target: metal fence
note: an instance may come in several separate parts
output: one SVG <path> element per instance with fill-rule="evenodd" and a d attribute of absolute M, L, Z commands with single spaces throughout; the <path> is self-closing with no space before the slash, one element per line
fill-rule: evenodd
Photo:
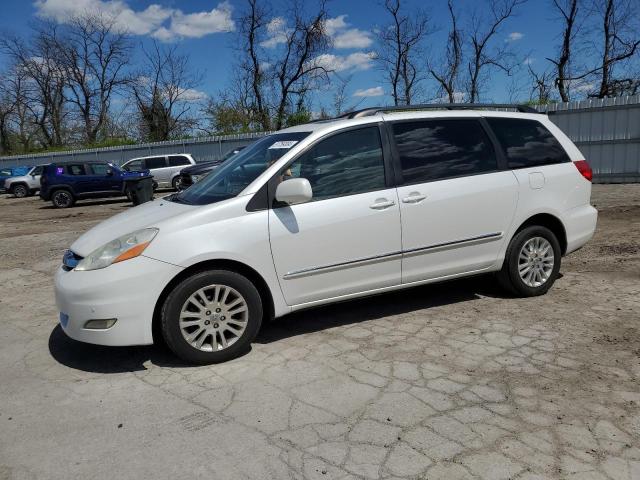
<path fill-rule="evenodd" d="M 640 182 L 640 94 L 636 96 L 589 100 L 550 105 L 539 109 L 549 114 L 549 118 L 561 128 L 578 146 L 594 170 L 594 181 L 600 183 L 615 183 Z M 78 150 L 67 152 L 0 157 L 0 167 L 30 165 L 61 161 L 98 159 L 120 164 L 132 158 L 149 155 L 173 153 L 191 153 L 198 162 L 221 159 L 227 152 L 239 146 L 247 145 L 265 133 L 223 136 L 97 149 Z"/>
<path fill-rule="evenodd" d="M 93 149 L 84 149 L 61 152 L 23 155 L 6 157 L 0 157 L 0 167 L 29 166 L 54 162 L 100 160 L 110 162 L 119 165 L 133 158 L 154 155 L 159 155 L 177 153 L 190 153 L 198 163 L 207 161 L 220 160 L 228 152 L 240 146 L 245 146 L 259 138 L 263 137 L 266 133 L 245 134 L 207 137 L 192 139 L 122 146 Z"/>
<path fill-rule="evenodd" d="M 598 183 L 619 183 L 640 182 L 640 95 L 601 99 L 595 99 L 551 105 L 540 110 L 548 113 L 550 119 L 564 131 L 576 144 L 590 164 L 594 172 L 594 181 Z"/>

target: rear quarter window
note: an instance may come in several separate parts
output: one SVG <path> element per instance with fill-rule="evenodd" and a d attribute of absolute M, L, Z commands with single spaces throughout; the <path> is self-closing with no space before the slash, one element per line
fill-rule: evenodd
<path fill-rule="evenodd" d="M 549 130 L 541 123 L 535 120 L 507 118 L 495 118 L 488 117 L 487 121 L 501 144 L 507 158 L 509 168 L 514 169 L 561 163 L 570 160 L 565 150 Z"/>
<path fill-rule="evenodd" d="M 169 166 L 172 167 L 180 166 L 189 165 L 191 164 L 188 158 L 184 156 L 169 156 Z"/>

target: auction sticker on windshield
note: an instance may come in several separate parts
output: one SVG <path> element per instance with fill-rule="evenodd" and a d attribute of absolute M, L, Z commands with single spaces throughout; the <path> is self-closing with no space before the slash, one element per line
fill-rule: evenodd
<path fill-rule="evenodd" d="M 299 142 L 298 141 L 292 140 L 288 141 L 278 141 L 272 144 L 269 148 L 270 149 L 289 149 Z"/>

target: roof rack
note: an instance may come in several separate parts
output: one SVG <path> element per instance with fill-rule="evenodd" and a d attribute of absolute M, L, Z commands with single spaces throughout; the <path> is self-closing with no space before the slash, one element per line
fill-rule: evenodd
<path fill-rule="evenodd" d="M 494 109 L 500 110 L 505 109 L 515 110 L 522 113 L 533 113 L 540 114 L 537 110 L 527 105 L 515 104 L 468 103 L 443 103 L 441 104 L 425 104 L 398 106 L 376 107 L 372 107 L 345 113 L 336 117 L 336 119 L 351 119 L 370 116 L 383 112 L 398 111 L 431 110 L 471 110 Z"/>

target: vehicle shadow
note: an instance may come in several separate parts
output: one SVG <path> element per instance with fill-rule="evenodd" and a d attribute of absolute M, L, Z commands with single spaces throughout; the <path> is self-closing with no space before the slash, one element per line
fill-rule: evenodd
<path fill-rule="evenodd" d="M 262 326 L 261 330 L 254 342 L 264 344 L 275 342 L 287 338 L 341 326 L 349 325 L 441 306 L 475 300 L 483 297 L 508 298 L 508 294 L 500 289 L 491 275 L 483 275 L 474 277 L 412 288 L 334 304 L 293 313 Z"/>
<path fill-rule="evenodd" d="M 61 364 L 74 369 L 94 373 L 117 373 L 143 371 L 147 370 L 145 363 L 149 362 L 154 365 L 164 367 L 178 367 L 182 368 L 193 366 L 183 362 L 169 351 L 167 347 L 161 344 L 157 345 L 121 347 L 112 347 L 88 344 L 76 341 L 70 338 L 65 334 L 59 324 L 52 331 L 49 337 L 48 344 L 49 351 L 53 358 Z"/>
<path fill-rule="evenodd" d="M 124 205 L 124 207 L 128 207 L 132 206 L 131 201 L 125 197 L 118 197 L 114 198 L 95 200 L 80 200 L 75 204 L 66 210 L 73 210 L 74 208 L 87 206 L 106 205 L 121 203 L 128 203 L 128 205 Z M 40 209 L 49 210 L 47 209 L 56 210 L 60 210 L 52 205 L 48 204 L 38 207 Z"/>
<path fill-rule="evenodd" d="M 503 298 L 507 297 L 489 275 L 476 277 L 414 288 L 312 309 L 291 314 L 263 325 L 255 343 L 266 344 L 301 335 L 340 326 L 348 325 L 435 307 L 475 300 L 484 296 Z M 145 364 L 149 362 L 156 366 L 174 368 L 197 367 L 182 362 L 163 344 L 149 346 L 125 347 L 108 347 L 81 343 L 67 337 L 58 324 L 50 334 L 48 345 L 52 357 L 61 364 L 78 370 L 95 373 L 116 373 L 142 371 L 147 370 Z"/>

